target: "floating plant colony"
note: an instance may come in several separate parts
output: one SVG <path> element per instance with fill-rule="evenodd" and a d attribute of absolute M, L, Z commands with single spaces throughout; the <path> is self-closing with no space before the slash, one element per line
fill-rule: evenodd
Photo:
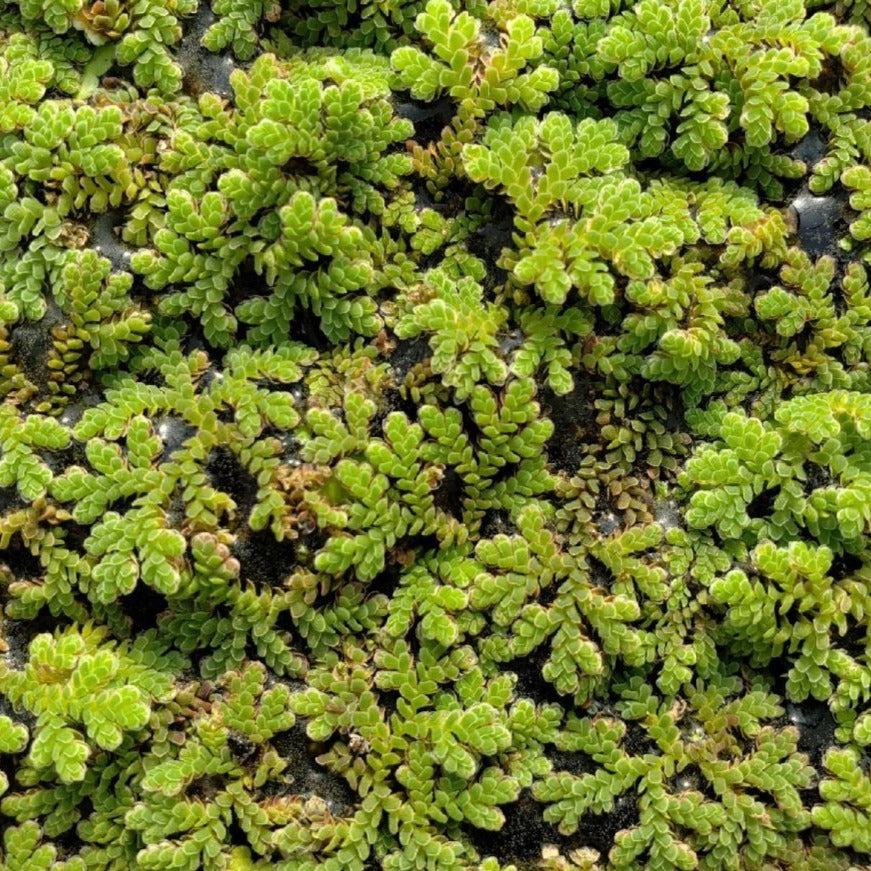
<path fill-rule="evenodd" d="M 863 0 L 0 0 L 0 870 L 17 871 L 864 871 L 871 863 L 871 5 Z"/>

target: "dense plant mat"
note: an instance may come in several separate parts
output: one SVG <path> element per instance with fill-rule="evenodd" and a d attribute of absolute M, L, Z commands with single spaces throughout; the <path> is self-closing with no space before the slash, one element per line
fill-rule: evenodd
<path fill-rule="evenodd" d="M 0 22 L 0 868 L 4 871 L 413 871 L 860 871 L 871 864 L 871 4 L 858 0 L 1 0 Z"/>

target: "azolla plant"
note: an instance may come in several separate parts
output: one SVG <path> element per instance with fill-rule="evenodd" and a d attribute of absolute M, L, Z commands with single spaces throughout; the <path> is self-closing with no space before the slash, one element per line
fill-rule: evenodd
<path fill-rule="evenodd" d="M 1 0 L 0 26 L 0 870 L 15 871 L 861 871 L 871 864 L 871 5 L 861 0 Z"/>

